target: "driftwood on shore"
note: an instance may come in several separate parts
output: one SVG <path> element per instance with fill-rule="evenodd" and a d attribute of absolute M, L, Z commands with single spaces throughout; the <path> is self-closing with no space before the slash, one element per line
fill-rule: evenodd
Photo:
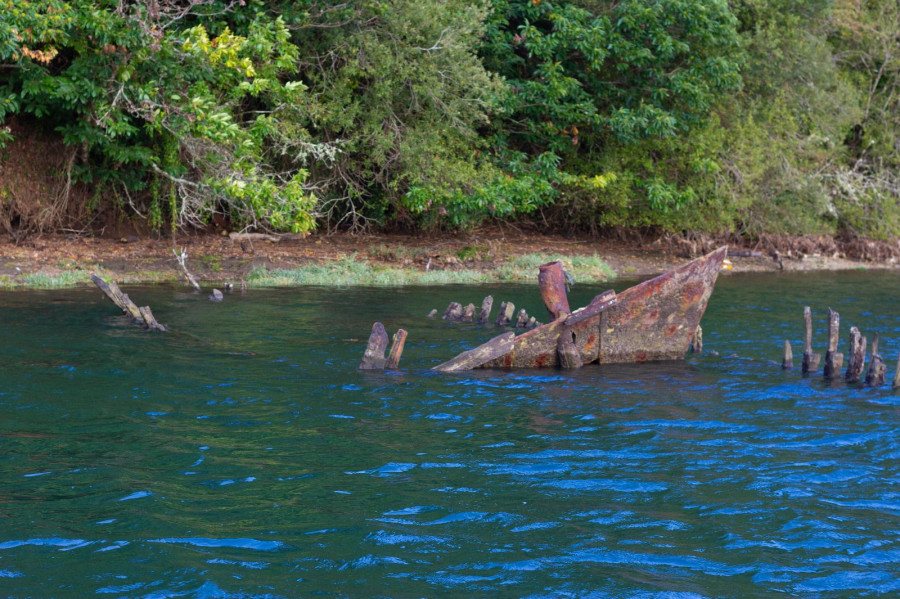
<path fill-rule="evenodd" d="M 128 295 L 122 292 L 115 281 L 112 280 L 108 282 L 95 274 L 91 274 L 91 278 L 95 285 L 103 291 L 107 297 L 127 315 L 131 317 L 133 322 L 144 325 L 147 329 L 152 330 L 167 331 L 167 328 L 156 320 L 148 306 L 139 307 L 130 299 Z"/>

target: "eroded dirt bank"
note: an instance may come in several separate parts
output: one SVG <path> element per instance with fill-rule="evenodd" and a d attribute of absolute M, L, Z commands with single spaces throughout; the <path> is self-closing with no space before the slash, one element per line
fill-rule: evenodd
<path fill-rule="evenodd" d="M 517 255 L 537 253 L 553 256 L 596 255 L 606 261 L 619 276 L 648 276 L 657 274 L 729 241 L 731 263 L 735 272 L 875 268 L 896 268 L 900 259 L 900 243 L 856 241 L 843 243 L 826 237 L 768 238 L 749 245 L 722 238 L 599 239 L 588 236 L 553 235 L 496 228 L 472 233 L 440 236 L 315 234 L 307 237 L 257 238 L 209 234 L 157 239 L 129 237 L 111 239 L 77 235 L 45 235 L 20 242 L 0 241 L 0 275 L 6 285 L 15 285 L 18 277 L 39 272 L 52 276 L 74 271 L 91 271 L 101 268 L 114 277 L 132 281 L 159 281 L 177 279 L 181 272 L 172 250 L 185 248 L 192 273 L 203 281 L 242 281 L 254 268 L 289 269 L 349 257 L 372 264 L 414 269 L 491 269 Z"/>

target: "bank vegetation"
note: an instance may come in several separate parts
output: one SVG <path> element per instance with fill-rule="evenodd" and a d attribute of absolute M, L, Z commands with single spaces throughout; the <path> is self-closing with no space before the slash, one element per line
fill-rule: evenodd
<path fill-rule="evenodd" d="M 900 8 L 896 0 L 396 0 L 40 0 L 0 0 L 0 224 L 13 238 L 44 231 L 96 231 L 123 222 L 156 234 L 197 228 L 305 232 L 315 229 L 436 231 L 470 229 L 489 222 L 531 221 L 548 230 L 696 232 L 752 238 L 775 233 L 892 240 L 900 233 Z"/>

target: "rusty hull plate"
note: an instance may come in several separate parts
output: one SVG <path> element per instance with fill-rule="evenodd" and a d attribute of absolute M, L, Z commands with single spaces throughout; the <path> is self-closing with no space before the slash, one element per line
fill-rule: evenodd
<path fill-rule="evenodd" d="M 705 256 L 624 291 L 617 296 L 617 303 L 606 311 L 606 322 L 601 333 L 601 346 L 598 359 L 600 363 L 640 362 L 646 361 L 682 359 L 687 351 L 705 310 L 728 247 L 723 247 Z"/>

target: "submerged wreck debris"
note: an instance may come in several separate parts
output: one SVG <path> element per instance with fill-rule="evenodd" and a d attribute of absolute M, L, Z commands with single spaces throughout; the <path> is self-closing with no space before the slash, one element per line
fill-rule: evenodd
<path fill-rule="evenodd" d="M 612 289 L 597 296 L 586 306 L 570 312 L 566 292 L 566 278 L 560 262 L 549 263 L 541 267 L 539 282 L 542 297 L 553 321 L 517 336 L 507 332 L 432 369 L 443 372 L 457 372 L 477 368 L 523 368 L 556 367 L 571 368 L 591 363 L 643 362 L 648 361 L 682 359 L 690 346 L 713 289 L 728 248 L 723 247 L 707 255 L 617 294 Z"/>
<path fill-rule="evenodd" d="M 493 297 L 488 295 L 483 300 L 479 311 L 473 302 L 464 306 L 458 302 L 450 302 L 442 315 L 442 319 L 452 322 L 476 322 L 484 326 L 490 326 L 490 318 L 493 305 Z M 502 302 L 495 324 L 495 326 L 521 328 L 533 328 L 541 324 L 533 317 L 528 315 L 526 309 L 520 309 L 517 314 L 515 306 L 512 302 Z M 438 309 L 433 309 L 428 313 L 427 318 L 435 318 L 438 313 Z"/>
<path fill-rule="evenodd" d="M 393 369 L 398 367 L 402 354 L 407 336 L 407 331 L 400 328 L 393 337 L 393 341 L 388 358 L 384 359 L 388 343 L 388 336 L 382 323 L 374 322 L 363 358 L 359 366 L 359 370 L 381 370 L 386 368 Z"/>
<path fill-rule="evenodd" d="M 137 324 L 143 324 L 147 329 L 151 330 L 168 331 L 165 326 L 157 322 L 148 306 L 139 307 L 130 299 L 128 295 L 122 292 L 115 281 L 111 281 L 107 282 L 96 274 L 92 274 L 91 278 L 95 285 L 102 290 L 109 299 Z"/>
<path fill-rule="evenodd" d="M 869 365 L 864 378 L 862 374 L 865 366 L 867 338 L 862 335 L 856 326 L 850 328 L 847 366 L 844 375 L 845 382 L 853 384 L 863 382 L 864 386 L 875 387 L 885 384 L 887 367 L 879 351 L 879 334 L 874 332 L 869 358 Z M 823 375 L 826 380 L 833 380 L 839 378 L 845 354 L 837 352 L 839 335 L 840 315 L 829 307 L 828 311 L 829 335 Z M 805 306 L 804 311 L 805 331 L 802 375 L 806 377 L 817 370 L 821 354 L 812 353 L 812 316 L 810 306 Z M 900 388 L 900 355 L 898 355 L 898 362 L 892 386 L 894 390 Z M 785 355 L 782 368 L 791 368 L 784 365 L 790 359 L 790 341 L 784 340 Z"/>

